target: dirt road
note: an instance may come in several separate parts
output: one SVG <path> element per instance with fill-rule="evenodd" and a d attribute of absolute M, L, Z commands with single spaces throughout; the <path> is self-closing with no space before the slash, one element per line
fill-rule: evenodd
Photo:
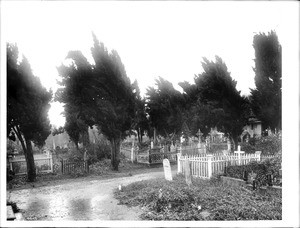
<path fill-rule="evenodd" d="M 102 180 L 78 180 L 54 186 L 48 186 L 36 188 L 19 190 L 15 190 L 10 193 L 10 197 L 11 201 L 16 202 L 18 207 L 22 210 L 22 216 L 24 220 L 46 220 L 50 221 L 65 220 L 69 221 L 76 220 L 139 220 L 139 216 L 141 213 L 141 209 L 137 208 L 129 208 L 123 205 L 118 205 L 118 201 L 113 196 L 113 191 L 120 185 L 127 185 L 133 182 L 154 178 L 164 177 L 164 173 L 161 171 L 154 171 L 154 170 L 148 173 L 139 174 L 132 176 Z M 176 171 L 175 170 L 171 172 L 175 175 Z"/>

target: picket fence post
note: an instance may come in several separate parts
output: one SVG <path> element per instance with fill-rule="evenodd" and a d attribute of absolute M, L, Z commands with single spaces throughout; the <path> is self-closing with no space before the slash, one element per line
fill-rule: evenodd
<path fill-rule="evenodd" d="M 261 151 L 256 151 L 255 154 L 258 159 L 258 161 L 261 161 Z"/>
<path fill-rule="evenodd" d="M 212 161 L 213 155 L 209 154 L 208 156 L 207 154 L 207 158 L 208 172 L 208 178 L 211 178 L 212 176 Z"/>
<path fill-rule="evenodd" d="M 132 145 L 131 152 L 131 161 L 133 164 L 134 160 L 134 147 Z"/>

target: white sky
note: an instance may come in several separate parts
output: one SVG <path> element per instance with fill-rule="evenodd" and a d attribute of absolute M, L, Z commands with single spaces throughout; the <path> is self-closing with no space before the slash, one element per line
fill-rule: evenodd
<path fill-rule="evenodd" d="M 94 31 L 98 38 L 109 48 L 116 49 L 121 57 L 128 75 L 132 80 L 137 79 L 143 94 L 147 87 L 154 85 L 154 79 L 160 76 L 172 82 L 175 88 L 180 89 L 177 83 L 186 80 L 192 83 L 195 74 L 201 73 L 202 69 L 201 64 L 202 56 L 212 60 L 216 54 L 224 60 L 232 76 L 237 82 L 237 88 L 244 94 L 249 94 L 249 88 L 254 88 L 254 74 L 252 68 L 254 64 L 254 50 L 252 46 L 254 33 L 267 32 L 273 29 L 277 32 L 280 42 L 283 37 L 282 30 L 289 23 L 286 17 L 287 8 L 284 4 L 276 2 L 177 2 L 101 2 L 97 1 L 81 2 L 52 2 L 46 1 L 28 2 L 4 1 L 2 5 L 3 29 L 7 42 L 16 42 L 20 50 L 29 60 L 35 75 L 39 76 L 44 86 L 56 91 L 57 87 L 56 80 L 59 79 L 56 67 L 60 65 L 70 50 L 81 50 L 87 57 L 91 59 L 90 50 L 92 43 L 92 36 L 90 32 Z M 65 120 L 60 114 L 62 107 L 57 103 L 52 105 L 49 115 L 52 124 L 63 125 Z"/>

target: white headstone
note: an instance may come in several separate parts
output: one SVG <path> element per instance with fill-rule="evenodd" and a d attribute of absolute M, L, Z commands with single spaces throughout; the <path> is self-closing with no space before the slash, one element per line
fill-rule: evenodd
<path fill-rule="evenodd" d="M 151 150 L 153 147 L 153 141 L 151 141 Z"/>
<path fill-rule="evenodd" d="M 165 178 L 167 180 L 172 181 L 172 176 L 170 163 L 168 159 L 163 159 L 163 163 Z"/>

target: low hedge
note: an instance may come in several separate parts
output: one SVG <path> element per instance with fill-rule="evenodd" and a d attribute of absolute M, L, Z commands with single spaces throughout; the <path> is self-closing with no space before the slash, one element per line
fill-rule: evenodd
<path fill-rule="evenodd" d="M 256 178 L 254 178 L 258 181 L 259 185 L 264 186 L 268 185 L 268 175 L 272 175 L 273 177 L 273 184 L 277 185 L 281 185 L 280 177 L 281 178 L 279 171 L 281 168 L 281 159 L 278 155 L 276 157 L 259 162 L 253 161 L 247 164 L 248 165 L 236 166 L 238 165 L 232 166 L 227 166 L 225 175 L 231 177 L 241 179 L 245 179 L 244 175 L 245 171 L 248 174 L 252 173 L 252 172 L 256 174 Z"/>

